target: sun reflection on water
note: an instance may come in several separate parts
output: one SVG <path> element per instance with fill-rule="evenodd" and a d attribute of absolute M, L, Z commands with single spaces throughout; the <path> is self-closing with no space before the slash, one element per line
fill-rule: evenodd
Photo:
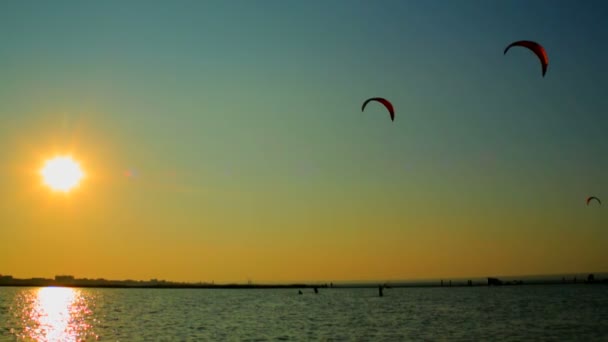
<path fill-rule="evenodd" d="M 87 304 L 87 299 L 79 289 L 59 287 L 45 287 L 30 292 L 23 298 L 22 315 L 22 320 L 24 324 L 20 337 L 26 340 L 43 341 L 57 341 L 66 342 L 96 339 L 86 318 L 91 312 Z"/>

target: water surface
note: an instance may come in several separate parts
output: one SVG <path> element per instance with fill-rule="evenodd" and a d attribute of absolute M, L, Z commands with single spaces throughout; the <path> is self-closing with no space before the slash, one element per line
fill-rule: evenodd
<path fill-rule="evenodd" d="M 138 340 L 332 340 L 398 341 L 406 340 L 608 340 L 608 285 L 554 285 L 550 286 L 535 286 L 452 288 L 393 288 L 384 291 L 384 297 L 378 297 L 377 289 L 320 289 L 318 295 L 308 288 L 299 296 L 296 289 L 120 289 L 38 288 L 0 288 L 0 340 L 74 341 L 89 340 L 131 341 Z"/>

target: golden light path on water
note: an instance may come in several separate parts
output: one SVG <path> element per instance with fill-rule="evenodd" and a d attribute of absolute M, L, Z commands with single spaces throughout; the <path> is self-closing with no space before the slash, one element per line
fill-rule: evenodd
<path fill-rule="evenodd" d="M 26 340 L 41 341 L 59 341 L 63 342 L 74 341 L 80 341 L 95 338 L 94 334 L 90 331 L 91 325 L 87 323 L 86 317 L 90 315 L 91 311 L 88 307 L 86 298 L 79 289 L 60 287 L 45 287 L 29 292 L 23 300 L 26 301 L 22 307 L 22 320 L 24 324 L 24 328 L 20 337 Z"/>

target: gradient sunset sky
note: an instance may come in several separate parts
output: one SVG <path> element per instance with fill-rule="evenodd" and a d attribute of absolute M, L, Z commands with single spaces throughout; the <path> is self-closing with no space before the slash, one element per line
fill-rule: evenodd
<path fill-rule="evenodd" d="M 607 1 L 445 1 L 441 0 L 399 1 L 179 1 L 2 1 L 0 11 L 0 274 L 28 277 L 68 274 L 89 278 L 259 282 L 412 279 L 607 271 L 608 267 L 608 48 Z M 88 177 L 68 195 L 55 193 L 42 185 L 39 170 L 46 159 L 68 153 L 81 164 Z M 541 42 L 549 54 L 549 67 L 544 79 L 538 59 L 523 47 L 502 52 L 510 42 L 526 39 Z M 393 101 L 397 114 L 394 122 L 377 102 L 360 111 L 363 100 L 378 95 Z M 605 200 L 604 206 L 584 204 L 591 194 Z"/>

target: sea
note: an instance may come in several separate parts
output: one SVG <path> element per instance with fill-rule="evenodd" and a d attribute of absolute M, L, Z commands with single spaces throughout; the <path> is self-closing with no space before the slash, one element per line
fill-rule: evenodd
<path fill-rule="evenodd" d="M 608 285 L 565 284 L 561 285 L 533 285 L 489 287 L 386 288 L 381 298 L 377 288 L 321 288 L 316 295 L 312 289 L 302 289 L 302 294 L 298 294 L 298 289 L 108 289 L 53 287 L 0 287 L 0 340 L 5 341 L 419 341 L 608 341 Z"/>

